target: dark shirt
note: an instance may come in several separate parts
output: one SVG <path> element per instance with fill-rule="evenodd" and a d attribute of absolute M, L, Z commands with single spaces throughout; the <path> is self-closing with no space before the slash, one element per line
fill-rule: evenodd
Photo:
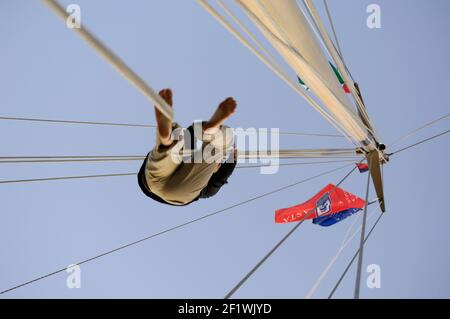
<path fill-rule="evenodd" d="M 145 169 L 147 161 L 148 155 L 141 167 L 137 177 L 139 185 L 144 194 L 156 201 L 162 203 L 175 206 L 184 206 L 188 205 L 197 200 L 201 198 L 208 198 L 213 196 L 217 194 L 223 185 L 227 184 L 229 178 L 232 174 L 236 166 L 236 161 L 222 163 L 218 171 L 212 175 L 206 187 L 201 191 L 199 195 L 190 202 L 181 205 L 177 205 L 169 203 L 165 201 L 161 198 L 152 192 L 147 184 L 145 174 Z M 195 136 L 194 135 L 192 126 L 187 129 L 192 132 L 191 137 Z M 193 139 L 190 145 L 195 145 Z"/>

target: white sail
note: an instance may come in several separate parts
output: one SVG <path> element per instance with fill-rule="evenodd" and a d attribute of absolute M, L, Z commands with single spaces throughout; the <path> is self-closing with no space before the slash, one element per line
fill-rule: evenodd
<path fill-rule="evenodd" d="M 341 125 L 350 136 L 370 150 L 374 148 L 373 140 L 369 135 L 366 127 L 358 117 L 342 88 L 305 16 L 299 8 L 295 0 L 238 0 L 238 2 L 261 31 L 290 66 L 302 79 L 327 108 L 330 113 Z"/>

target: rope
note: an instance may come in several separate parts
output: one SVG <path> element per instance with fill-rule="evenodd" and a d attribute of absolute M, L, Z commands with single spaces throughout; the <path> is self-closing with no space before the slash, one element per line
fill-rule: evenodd
<path fill-rule="evenodd" d="M 146 158 L 144 157 L 140 158 L 127 158 L 113 159 L 115 158 L 107 159 L 66 159 L 68 160 L 60 159 L 56 159 L 52 160 L 52 159 L 42 160 L 36 159 L 38 160 L 0 160 L 0 164 L 16 164 L 21 163 L 19 164 L 30 163 L 66 163 L 87 162 L 111 162 L 132 161 L 138 161 L 143 160 Z"/>
<path fill-rule="evenodd" d="M 231 289 L 231 291 L 223 298 L 225 299 L 229 299 L 253 274 L 284 242 L 293 234 L 302 224 L 305 219 L 303 219 L 303 220 L 297 223 L 268 253 L 247 273 L 235 287 Z M 311 212 L 305 217 L 309 217 L 309 215 L 313 212 Z"/>
<path fill-rule="evenodd" d="M 342 135 L 332 134 L 325 134 L 309 133 L 291 132 L 281 132 L 278 134 L 283 135 L 297 135 L 302 136 L 319 137 L 323 137 L 340 138 L 344 138 L 346 137 Z"/>
<path fill-rule="evenodd" d="M 0 120 L 24 121 L 33 122 L 53 123 L 66 124 L 88 125 L 109 126 L 127 127 L 150 128 L 156 128 L 156 125 L 139 124 L 125 123 L 103 122 L 85 121 L 69 120 L 51 119 L 37 118 L 15 117 L 10 117 L 0 116 Z M 345 136 L 336 134 L 322 134 L 316 133 L 294 132 L 283 132 L 279 132 L 280 135 L 293 135 L 313 137 L 320 137 L 341 138 L 345 138 Z"/>
<path fill-rule="evenodd" d="M 86 162 L 100 162 L 123 161 L 134 161 L 143 160 L 147 157 L 143 156 L 7 156 L 3 157 L 0 157 L 0 164 L 28 163 L 63 163 Z"/>
<path fill-rule="evenodd" d="M 358 215 L 351 224 L 346 233 L 343 240 L 336 253 L 331 259 L 318 278 L 306 295 L 304 299 L 309 299 L 313 297 L 314 294 L 319 287 L 321 283 L 326 276 L 329 272 L 344 250 L 357 234 L 362 227 L 362 225 L 354 232 L 350 236 L 350 233 L 356 223 L 359 219 Z M 368 222 L 374 216 L 372 213 L 379 208 L 377 206 L 369 215 Z"/>
<path fill-rule="evenodd" d="M 116 126 L 133 127 L 150 128 L 154 128 L 157 126 L 155 125 L 138 124 L 124 123 L 101 122 L 87 121 L 68 120 L 50 119 L 37 118 L 15 117 L 10 117 L 0 116 L 0 120 L 12 120 L 17 121 L 40 122 L 52 123 L 69 124 L 91 125 L 108 126 Z"/>
<path fill-rule="evenodd" d="M 89 162 L 96 162 L 127 161 L 140 161 L 145 159 L 145 155 L 141 157 L 134 157 L 112 158 L 99 158 L 71 159 L 47 158 L 40 158 L 26 159 L 28 158 L 20 159 L 22 158 L 14 159 L 0 159 L 0 164 L 15 164 L 38 163 L 66 163 Z M 284 166 L 288 166 L 293 165 L 331 163 L 357 162 L 361 159 L 360 157 L 344 156 L 300 156 L 288 155 L 284 154 L 281 156 L 268 156 L 265 158 L 272 159 L 292 159 L 296 158 L 315 159 L 337 159 L 334 161 L 322 161 L 318 162 L 314 161 L 308 162 L 286 163 L 280 163 L 275 165 Z M 258 165 L 259 166 L 247 166 L 250 167 L 262 167 Z M 249 159 L 255 159 L 258 157 L 252 157 Z M 266 164 L 269 165 L 274 165 L 270 164 Z"/>
<path fill-rule="evenodd" d="M 21 160 L 28 159 L 108 159 L 113 158 L 111 159 L 133 158 L 145 158 L 145 156 L 138 155 L 134 156 L 120 156 L 122 155 L 117 156 L 113 155 L 111 156 L 107 156 L 99 155 L 101 156 L 89 155 L 70 155 L 68 156 L 6 156 L 0 157 L 0 160 L 6 160 L 23 159 Z"/>
<path fill-rule="evenodd" d="M 369 173 L 367 179 L 366 193 L 365 200 L 366 204 L 364 208 L 363 218 L 362 225 L 360 243 L 358 263 L 356 278 L 355 284 L 355 288 L 354 299 L 360 299 L 360 287 L 362 271 L 363 256 L 364 250 L 364 246 L 365 234 L 367 219 L 367 213 L 369 194 L 370 186 L 371 174 Z M 373 164 L 370 160 L 369 163 L 369 171 L 370 171 Z"/>
<path fill-rule="evenodd" d="M 108 48 L 88 30 L 84 27 L 72 29 L 89 45 L 105 60 L 113 66 L 119 74 L 120 74 L 134 86 L 149 100 L 153 103 L 164 116 L 171 120 L 172 120 L 174 116 L 173 109 L 140 77 L 113 52 Z M 69 15 L 61 5 L 56 0 L 42 0 L 52 11 L 64 21 L 66 21 Z"/>
<path fill-rule="evenodd" d="M 331 26 L 334 37 L 337 47 L 340 57 L 344 63 L 345 64 L 344 58 L 342 52 L 342 50 L 340 44 L 335 27 L 333 21 L 328 5 L 327 0 L 323 0 L 327 15 L 329 21 Z"/>
<path fill-rule="evenodd" d="M 307 182 L 333 173 L 354 164 L 350 164 L 348 165 L 342 166 L 302 180 L 297 182 L 254 197 L 208 214 L 203 216 L 156 233 L 143 238 L 121 246 L 111 250 L 107 251 L 95 256 L 76 263 L 77 265 L 81 265 L 114 253 L 136 245 L 162 235 L 184 227 L 186 226 L 211 217 L 232 209 L 249 203 L 265 197 L 269 196 L 287 189 Z M 44 275 L 1 291 L 0 290 L 0 295 L 34 283 L 62 272 L 66 271 L 66 267 Z"/>
<path fill-rule="evenodd" d="M 354 149 L 319 149 L 315 150 L 311 149 L 293 149 L 289 150 L 271 150 L 249 151 L 238 151 L 237 156 L 238 159 L 250 159 L 273 158 L 320 158 L 353 159 L 357 159 L 359 156 Z M 85 155 L 53 156 L 48 155 L 46 156 L 0 156 L 0 163 L 13 162 L 51 161 L 82 160 L 102 160 L 106 161 L 113 160 L 142 160 L 146 157 L 142 155 L 104 156 Z M 193 151 L 187 150 L 181 155 L 191 155 Z"/>
<path fill-rule="evenodd" d="M 411 145 L 398 150 L 388 155 L 391 156 L 397 154 L 404 151 L 415 147 L 429 141 L 442 136 L 449 133 L 450 131 L 450 130 L 447 130 L 447 131 L 440 133 L 429 138 L 427 138 Z"/>
<path fill-rule="evenodd" d="M 339 38 L 337 35 L 337 34 L 333 20 L 329 9 L 327 0 L 324 0 L 324 4 L 329 21 L 332 29 L 336 44 L 337 48 L 336 48 L 342 61 L 344 65 L 345 69 L 353 82 L 354 82 L 354 79 L 345 62 L 345 61 L 340 44 Z"/>
<path fill-rule="evenodd" d="M 360 250 L 358 249 L 345 269 L 343 273 L 334 287 L 328 297 L 328 299 L 331 299 L 338 288 L 340 284 L 344 278 L 351 266 L 359 254 Z M 364 240 L 364 244 L 366 243 L 373 231 L 378 224 L 381 218 L 381 217 L 385 214 L 381 213 L 373 226 L 367 235 Z"/>
<path fill-rule="evenodd" d="M 137 174 L 135 173 L 119 173 L 115 174 L 108 174 L 94 175 L 74 176 L 56 177 L 42 178 L 32 179 L 10 180 L 6 180 L 0 181 L 0 184 L 27 183 L 32 182 L 53 181 L 65 180 L 84 179 L 100 178 L 109 177 L 131 176 L 135 176 Z"/>
<path fill-rule="evenodd" d="M 396 140 L 389 145 L 389 147 L 391 147 L 397 144 L 407 138 L 417 133 L 422 130 L 435 124 L 443 120 L 448 118 L 450 115 L 450 113 L 449 113 L 437 119 L 427 123 L 414 130 L 411 131 Z"/>
<path fill-rule="evenodd" d="M 271 53 L 258 39 L 245 25 L 229 8 L 225 3 L 223 0 L 216 0 L 216 1 L 219 5 L 245 33 L 258 47 L 261 51 L 265 53 L 271 63 L 280 73 L 284 73 L 282 69 L 278 63 L 277 63 L 275 58 Z"/>
<path fill-rule="evenodd" d="M 308 214 L 306 214 L 302 220 L 298 222 L 264 257 L 238 282 L 238 284 L 229 291 L 223 299 L 227 299 L 231 298 L 236 291 L 257 271 L 259 267 L 263 265 L 266 260 L 290 237 L 303 223 L 315 210 L 311 210 Z M 331 193 L 345 181 L 356 169 L 354 166 L 353 169 L 343 177 L 339 183 L 329 192 Z"/>

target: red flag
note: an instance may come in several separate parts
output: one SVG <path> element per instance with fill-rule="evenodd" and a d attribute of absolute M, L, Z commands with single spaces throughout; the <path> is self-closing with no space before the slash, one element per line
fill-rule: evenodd
<path fill-rule="evenodd" d="M 365 201 L 357 196 L 337 187 L 330 183 L 317 194 L 307 201 L 298 205 L 287 208 L 275 210 L 275 223 L 283 223 L 296 222 L 305 219 L 314 219 L 323 216 L 340 213 L 352 209 L 358 210 L 363 209 L 365 205 Z"/>

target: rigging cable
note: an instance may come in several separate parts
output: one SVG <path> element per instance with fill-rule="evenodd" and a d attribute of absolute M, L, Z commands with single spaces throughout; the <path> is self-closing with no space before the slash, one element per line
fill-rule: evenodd
<path fill-rule="evenodd" d="M 315 210 L 311 210 L 301 221 L 297 222 L 295 226 L 271 249 L 236 285 L 227 293 L 224 299 L 230 299 L 238 289 L 257 271 L 259 267 L 263 265 L 266 260 L 290 237 L 303 223 Z M 334 190 L 342 184 L 356 169 L 354 166 L 353 169 L 343 177 L 330 193 L 334 192 Z"/>
<path fill-rule="evenodd" d="M 72 124 L 89 125 L 108 126 L 120 126 L 131 127 L 152 128 L 156 128 L 156 125 L 137 124 L 125 123 L 102 122 L 86 121 L 69 120 L 51 119 L 38 118 L 16 117 L 12 117 L 0 116 L 0 120 L 25 121 L 30 122 L 44 122 L 49 123 Z"/>
<path fill-rule="evenodd" d="M 450 113 L 449 113 L 437 119 L 427 123 L 409 132 L 401 137 L 397 139 L 389 145 L 387 146 L 390 147 L 391 147 L 397 144 L 407 138 L 417 133 L 422 130 L 431 126 L 437 123 L 450 117 Z"/>
<path fill-rule="evenodd" d="M 306 295 L 304 299 L 311 299 L 316 291 L 319 287 L 323 280 L 330 271 L 342 253 L 354 238 L 362 227 L 362 225 L 354 232 L 350 236 L 350 233 L 356 223 L 359 219 L 359 214 L 351 224 L 346 233 L 343 240 L 336 253 L 331 259 L 310 289 Z M 377 206 L 369 215 L 368 222 L 375 215 L 371 214 L 379 208 Z"/>
<path fill-rule="evenodd" d="M 123 161 L 141 161 L 145 159 L 144 155 L 143 157 L 134 157 L 112 158 L 96 158 L 70 159 L 48 158 L 42 159 L 44 158 L 23 159 L 25 158 L 7 159 L 2 159 L 0 156 L 0 164 L 14 164 L 37 163 L 63 163 L 86 162 L 100 162 Z M 350 157 L 346 160 L 322 161 L 300 162 L 275 164 L 281 166 L 311 165 L 318 164 L 338 163 L 351 162 L 358 159 L 356 158 L 350 158 Z M 264 165 L 254 165 L 238 166 L 235 168 L 252 168 L 270 166 L 276 166 L 271 164 Z M 335 157 L 341 159 L 345 157 Z M 311 156 L 310 159 L 314 159 Z M 329 158 L 334 158 L 332 157 L 326 157 Z"/>
<path fill-rule="evenodd" d="M 287 76 L 278 63 L 277 63 L 275 58 L 271 53 L 258 39 L 246 26 L 238 17 L 238 16 L 233 13 L 224 2 L 223 0 L 216 0 L 216 1 L 219 5 L 228 15 L 244 32 L 258 47 L 261 51 L 265 53 L 268 59 L 271 63 L 279 72 L 285 74 L 283 75 Z"/>
<path fill-rule="evenodd" d="M 147 128 L 156 128 L 156 125 L 139 124 L 125 123 L 103 122 L 87 121 L 67 120 L 53 119 L 35 118 L 19 117 L 12 117 L 0 116 L 0 120 L 22 121 L 51 123 L 68 124 L 90 125 L 107 126 L 132 127 Z M 301 136 L 320 137 L 341 138 L 345 138 L 345 136 L 337 134 L 322 134 L 318 133 L 296 132 L 284 132 L 282 131 L 278 133 L 281 135 L 296 135 Z"/>
<path fill-rule="evenodd" d="M 92 175 L 74 176 L 54 177 L 42 178 L 30 179 L 8 180 L 2 180 L 1 179 L 0 184 L 5 184 L 26 183 L 34 182 L 53 181 L 82 179 L 84 179 L 101 178 L 110 177 L 133 176 L 137 174 L 135 173 L 118 173 L 116 174 L 108 174 Z"/>
<path fill-rule="evenodd" d="M 331 299 L 341 283 L 353 263 L 358 256 L 360 251 L 359 249 L 358 249 L 345 269 L 343 273 L 332 290 L 327 299 Z M 366 243 L 375 228 L 378 224 L 381 218 L 384 214 L 385 213 L 380 213 L 380 214 L 374 225 L 373 225 L 371 229 L 368 233 L 364 240 L 364 244 Z"/>
<path fill-rule="evenodd" d="M 337 148 L 332 149 L 328 148 L 329 149 L 291 149 L 269 150 L 245 151 L 237 150 L 237 159 L 255 159 L 280 157 L 303 158 L 343 158 L 341 157 L 350 158 L 358 158 L 360 154 L 353 149 Z M 126 159 L 128 158 L 143 159 L 147 156 L 141 155 L 113 155 L 109 156 L 105 155 L 98 156 L 94 155 L 72 155 L 62 156 L 58 155 L 54 156 L 49 155 L 41 156 L 0 156 L 0 161 L 15 160 L 23 160 L 64 159 Z M 181 153 L 188 155 L 197 150 L 187 150 Z"/>
<path fill-rule="evenodd" d="M 0 180 L 0 184 L 5 184 L 26 183 L 33 182 L 56 181 L 64 180 L 87 179 L 111 177 L 134 176 L 138 173 L 119 173 L 115 174 L 111 174 L 89 175 L 73 176 L 53 177 L 30 179 L 8 180 Z M 261 168 L 265 167 L 282 166 L 284 167 L 304 165 L 324 164 L 333 163 L 349 163 L 349 162 L 353 163 L 355 161 L 330 161 L 328 162 L 315 162 L 293 163 L 289 163 L 274 165 L 252 165 L 236 166 L 236 169 Z"/>
<path fill-rule="evenodd" d="M 387 154 L 390 156 L 395 155 L 406 150 L 413 148 L 424 143 L 429 141 L 447 134 L 450 132 L 450 130 L 448 130 L 441 133 L 435 135 L 429 138 L 427 138 L 418 142 L 393 152 L 394 153 Z"/>
<path fill-rule="evenodd" d="M 103 257 L 141 243 L 170 232 L 211 217 L 240 206 L 274 194 L 290 188 L 327 175 L 348 167 L 354 164 L 348 164 L 325 172 L 279 188 L 259 195 L 232 205 L 197 218 L 150 235 L 140 239 L 110 250 L 76 263 L 76 265 L 81 265 Z M 67 268 L 63 268 L 52 272 L 36 278 L 4 290 L 0 292 L 1 295 L 36 282 L 60 273 L 65 272 Z"/>
<path fill-rule="evenodd" d="M 327 0 L 323 0 L 324 5 L 327 15 L 334 37 L 336 43 L 337 49 L 339 53 L 340 57 L 344 63 L 345 64 L 344 58 L 342 52 L 342 50 L 340 44 L 335 27 L 333 21 L 328 5 Z"/>
<path fill-rule="evenodd" d="M 363 257 L 364 247 L 365 234 L 367 219 L 367 212 L 369 195 L 370 187 L 371 174 L 369 172 L 367 179 L 366 193 L 365 200 L 366 203 L 364 208 L 362 224 L 359 253 L 358 258 L 358 264 L 356 276 L 355 285 L 354 299 L 360 299 L 360 290 L 362 270 Z M 371 171 L 373 163 L 369 160 L 369 171 Z"/>

